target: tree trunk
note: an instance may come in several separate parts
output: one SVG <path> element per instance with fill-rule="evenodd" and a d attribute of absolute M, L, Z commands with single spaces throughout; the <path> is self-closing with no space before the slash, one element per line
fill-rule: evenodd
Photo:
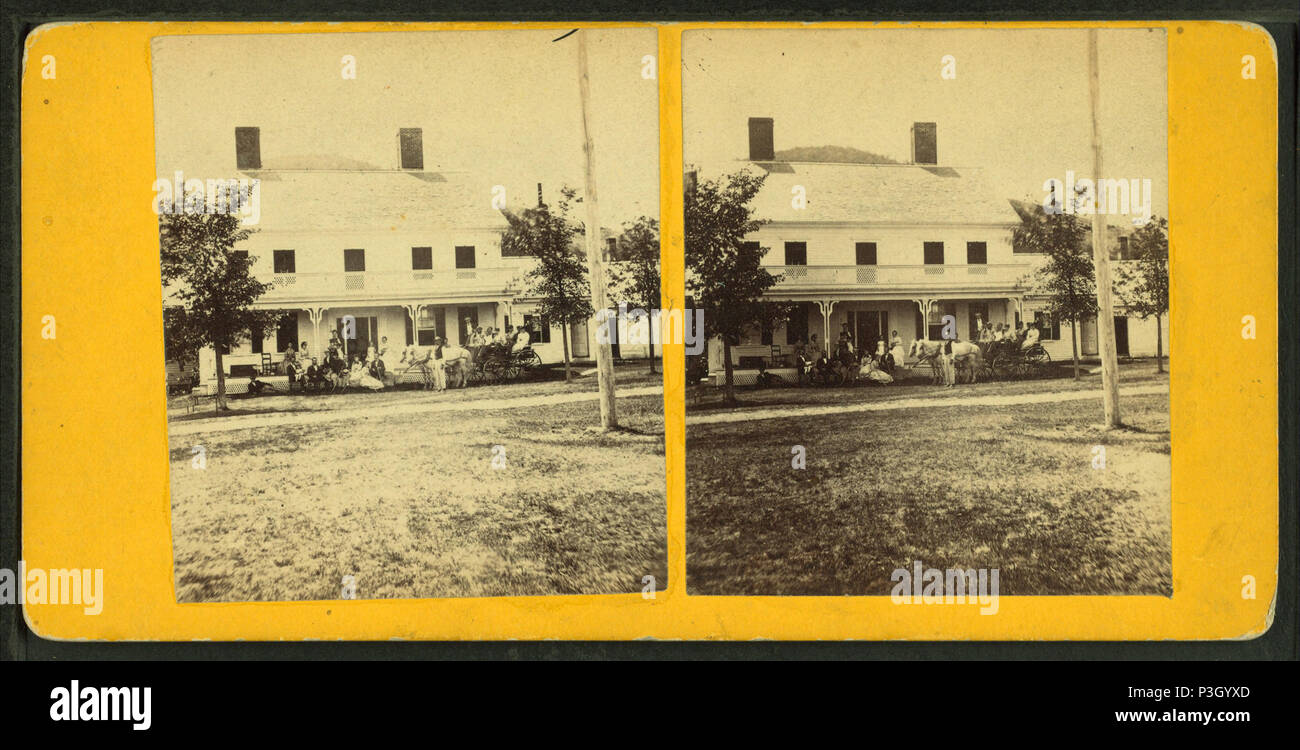
<path fill-rule="evenodd" d="M 726 403 L 735 405 L 736 401 L 733 378 L 733 369 L 731 353 L 731 345 L 729 339 L 724 336 L 723 341 L 724 370 L 725 374 L 724 385 L 724 393 Z"/>
<path fill-rule="evenodd" d="M 1163 373 L 1162 350 L 1161 314 L 1157 314 L 1155 317 L 1157 332 L 1157 350 L 1156 354 L 1157 364 L 1157 373 Z"/>
<path fill-rule="evenodd" d="M 1072 354 L 1073 368 L 1073 380 L 1079 380 L 1080 376 L 1078 345 L 1078 339 L 1076 329 L 1076 321 L 1072 317 L 1071 322 Z"/>
<path fill-rule="evenodd" d="M 215 358 L 217 382 L 217 390 L 214 400 L 214 406 L 217 411 L 228 410 L 228 406 L 226 401 L 225 380 L 223 362 L 223 357 L 220 346 L 215 348 Z"/>
<path fill-rule="evenodd" d="M 563 353 L 565 368 L 565 379 L 566 383 L 571 382 L 571 372 L 569 352 L 569 323 L 565 320 L 562 324 L 562 337 Z"/>

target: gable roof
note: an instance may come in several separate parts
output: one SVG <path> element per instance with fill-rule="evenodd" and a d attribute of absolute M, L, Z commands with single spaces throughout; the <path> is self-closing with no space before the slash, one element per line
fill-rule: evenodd
<path fill-rule="evenodd" d="M 989 224 L 1010 225 L 1018 222 L 1018 215 L 1007 202 L 988 187 L 977 168 L 924 165 L 844 164 L 798 162 L 749 162 L 749 168 L 766 171 L 768 176 L 763 188 L 754 201 L 757 217 L 777 222 L 834 222 L 872 224 Z M 806 209 L 794 209 L 790 203 L 796 186 L 804 187 L 807 200 Z"/>
<path fill-rule="evenodd" d="M 258 228 L 265 231 L 355 231 L 362 230 L 423 231 L 433 230 L 504 229 L 508 224 L 499 211 L 492 207 L 489 188 L 476 189 L 474 182 L 462 174 L 438 172 L 386 170 L 263 170 L 246 170 L 241 176 L 261 180 L 260 217 Z"/>

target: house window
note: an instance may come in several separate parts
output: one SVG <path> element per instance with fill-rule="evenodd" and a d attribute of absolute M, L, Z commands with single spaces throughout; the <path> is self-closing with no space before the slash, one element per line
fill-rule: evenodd
<path fill-rule="evenodd" d="M 411 247 L 412 270 L 432 270 L 432 247 Z"/>
<path fill-rule="evenodd" d="M 455 246 L 455 267 L 458 269 L 470 269 L 475 268 L 475 246 Z"/>
<path fill-rule="evenodd" d="M 944 242 L 924 242 L 923 246 L 924 258 L 924 263 L 928 265 L 942 265 L 944 262 Z"/>
<path fill-rule="evenodd" d="M 1034 326 L 1040 330 L 1040 340 L 1060 340 L 1061 333 L 1059 320 L 1044 311 L 1036 311 L 1034 314 Z"/>
<path fill-rule="evenodd" d="M 1118 260 L 1130 260 L 1131 258 L 1129 247 L 1129 237 L 1125 236 L 1120 236 L 1118 239 L 1119 245 Z"/>
<path fill-rule="evenodd" d="M 956 303 L 946 303 L 942 304 L 936 304 L 931 307 L 928 320 L 927 340 L 938 341 L 944 340 L 943 330 L 946 323 L 944 318 L 951 315 L 955 327 L 957 308 Z"/>
<path fill-rule="evenodd" d="M 987 242 L 967 242 L 967 264 L 987 264 Z"/>
<path fill-rule="evenodd" d="M 856 265 L 877 265 L 877 245 L 873 242 L 860 242 L 855 243 Z"/>
<path fill-rule="evenodd" d="M 785 265 L 789 266 L 800 265 L 807 265 L 807 251 L 806 242 L 784 242 Z"/>
<path fill-rule="evenodd" d="M 807 342 L 809 313 L 806 303 L 797 303 L 786 323 L 786 343 L 791 345 Z"/>
<path fill-rule="evenodd" d="M 420 311 L 417 322 L 417 343 L 421 346 L 433 346 L 436 342 L 436 338 L 440 336 L 440 331 L 444 330 L 443 321 L 445 313 L 442 307 L 427 306 Z"/>
<path fill-rule="evenodd" d="M 250 329 L 249 334 L 251 352 L 255 354 L 259 354 L 263 353 L 264 345 L 264 331 Z"/>
<path fill-rule="evenodd" d="M 773 328 L 770 319 L 765 318 L 761 323 L 761 343 L 765 345 L 772 345 L 774 340 L 773 335 Z"/>
<path fill-rule="evenodd" d="M 365 263 L 365 253 L 364 249 L 344 249 L 344 260 L 345 272 L 363 272 L 366 270 Z"/>
<path fill-rule="evenodd" d="M 273 250 L 273 261 L 274 273 L 280 274 L 289 273 L 287 274 L 295 273 L 296 268 L 295 255 L 295 250 Z"/>
<path fill-rule="evenodd" d="M 528 331 L 530 339 L 530 344 L 547 344 L 551 342 L 551 327 L 548 322 L 544 317 L 536 315 L 525 314 L 523 317 L 523 328 Z M 615 321 L 611 321 L 612 326 Z"/>

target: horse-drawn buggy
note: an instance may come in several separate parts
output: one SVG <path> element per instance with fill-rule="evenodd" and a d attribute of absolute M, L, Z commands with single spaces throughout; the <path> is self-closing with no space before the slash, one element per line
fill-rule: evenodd
<path fill-rule="evenodd" d="M 470 374 L 471 383 L 495 383 L 526 379 L 532 376 L 543 364 L 539 355 L 530 347 L 525 347 L 515 351 L 504 345 L 492 344 L 483 347 L 474 359 L 474 364 Z"/>
<path fill-rule="evenodd" d="M 1035 341 L 1027 346 L 1016 340 L 986 342 L 982 347 L 987 368 L 993 376 L 1003 379 L 1013 379 L 1045 376 L 1050 367 L 1052 358 L 1040 342 Z"/>

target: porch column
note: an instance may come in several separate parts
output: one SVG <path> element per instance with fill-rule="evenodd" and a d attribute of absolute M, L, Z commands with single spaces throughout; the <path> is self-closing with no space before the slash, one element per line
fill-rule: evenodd
<path fill-rule="evenodd" d="M 917 331 L 917 337 L 921 340 L 928 340 L 928 319 L 929 313 L 936 302 L 934 298 L 914 298 L 912 301 L 917 304 L 921 315 L 921 330 Z"/>
<path fill-rule="evenodd" d="M 310 321 L 313 327 L 312 356 L 323 359 L 323 350 L 320 340 L 320 325 L 328 308 L 318 307 L 310 307 L 304 309 L 308 312 Z"/>
<path fill-rule="evenodd" d="M 1019 297 L 1007 297 L 1008 304 L 1007 311 L 1013 325 L 1015 321 L 1013 313 L 1020 316 L 1022 322 L 1024 322 L 1023 309 L 1023 299 Z"/>
<path fill-rule="evenodd" d="M 407 304 L 403 306 L 411 321 L 412 339 L 412 345 L 418 345 L 418 329 L 419 317 L 425 305 L 417 304 Z"/>
<path fill-rule="evenodd" d="M 499 329 L 504 329 L 505 324 L 505 319 L 512 315 L 512 301 L 508 299 L 503 299 L 496 302 L 496 316 L 497 314 L 496 327 Z"/>
<path fill-rule="evenodd" d="M 834 299 L 817 300 L 823 319 L 823 344 L 829 357 L 832 352 L 831 335 L 831 316 L 834 305 L 839 301 Z"/>

